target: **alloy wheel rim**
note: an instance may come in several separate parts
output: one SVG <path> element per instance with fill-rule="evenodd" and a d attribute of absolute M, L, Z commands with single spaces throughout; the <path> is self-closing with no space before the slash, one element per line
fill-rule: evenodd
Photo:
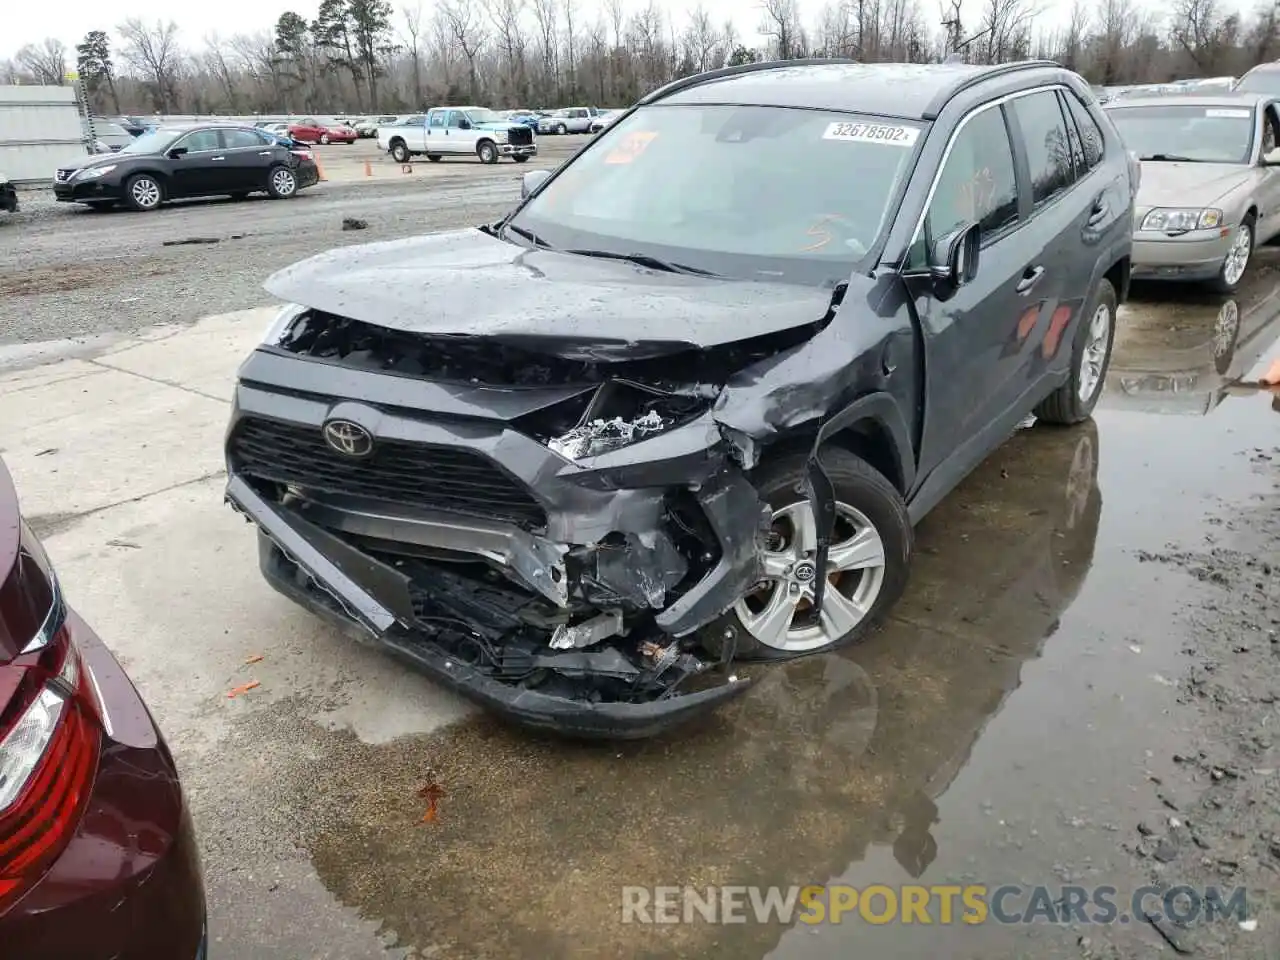
<path fill-rule="evenodd" d="M 295 181 L 293 175 L 287 171 L 283 170 L 278 170 L 273 177 L 273 184 L 276 191 L 281 195 L 289 195 L 294 191 L 295 185 Z"/>
<path fill-rule="evenodd" d="M 1078 393 L 1080 400 L 1086 403 L 1091 400 L 1099 385 L 1107 354 L 1111 322 L 1111 310 L 1106 304 L 1100 304 L 1091 319 L 1085 345 L 1081 355 L 1078 383 Z"/>
<path fill-rule="evenodd" d="M 831 645 L 850 632 L 867 618 L 884 585 L 887 564 L 884 541 L 865 513 L 838 501 L 836 528 L 828 554 L 826 587 L 821 618 L 813 617 L 812 606 L 818 531 L 810 502 L 802 499 L 773 511 L 773 542 L 764 554 L 765 575 L 753 591 L 736 603 L 733 610 L 746 630 L 766 647 L 789 653 L 807 652 Z"/>
<path fill-rule="evenodd" d="M 154 207 L 159 201 L 160 195 L 158 186 L 153 180 L 143 178 L 135 182 L 131 189 L 131 194 L 136 203 L 142 207 Z"/>
<path fill-rule="evenodd" d="M 1241 223 L 1234 237 L 1223 266 L 1223 279 L 1228 285 L 1235 286 L 1243 276 L 1250 260 L 1252 247 L 1252 233 L 1248 224 Z"/>

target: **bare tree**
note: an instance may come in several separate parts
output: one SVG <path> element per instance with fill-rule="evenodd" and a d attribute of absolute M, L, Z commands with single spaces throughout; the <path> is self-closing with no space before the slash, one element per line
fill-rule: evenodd
<path fill-rule="evenodd" d="M 67 48 L 61 41 L 53 38 L 47 38 L 38 44 L 26 44 L 18 50 L 14 58 L 16 65 L 29 73 L 37 83 L 45 85 L 64 85 L 67 72 Z"/>
<path fill-rule="evenodd" d="M 501 74 L 505 98 L 512 101 L 524 101 L 527 97 L 527 67 L 525 62 L 526 42 L 521 26 L 527 0 L 488 0 L 486 9 L 495 31 L 495 40 L 505 61 L 501 69 Z"/>
<path fill-rule="evenodd" d="M 405 21 L 406 45 L 410 56 L 412 69 L 413 101 L 415 109 L 421 107 L 423 99 L 422 80 L 421 45 L 420 40 L 422 29 L 421 19 L 422 13 L 420 0 L 416 5 L 403 7 L 401 13 Z"/>
<path fill-rule="evenodd" d="M 216 32 L 205 37 L 205 49 L 202 59 L 204 67 L 212 76 L 219 86 L 229 112 L 237 112 L 239 108 L 239 99 L 236 87 L 236 76 L 228 62 L 223 42 Z"/>
<path fill-rule="evenodd" d="M 1238 42 L 1239 26 L 1238 14 L 1225 14 L 1217 0 L 1176 0 L 1170 23 L 1170 39 L 1185 52 L 1197 71 L 1213 73 L 1227 69 Z"/>
<path fill-rule="evenodd" d="M 704 5 L 700 3 L 690 11 L 688 23 L 684 33 L 683 42 L 695 69 L 700 73 L 721 65 L 722 59 L 719 55 L 721 44 L 721 35 L 712 22 L 709 14 Z"/>
<path fill-rule="evenodd" d="M 468 94 L 473 103 L 480 99 L 479 79 L 477 59 L 487 40 L 487 32 L 480 20 L 479 11 L 465 0 L 445 0 L 439 8 L 454 42 L 467 62 L 468 72 Z"/>
<path fill-rule="evenodd" d="M 1032 19 L 1038 11 L 1032 7 L 1029 0 L 986 0 L 983 10 L 980 31 L 976 44 L 983 51 L 981 55 L 985 63 L 996 63 L 1024 59 L 1029 55 L 1031 39 L 1030 33 Z"/>
<path fill-rule="evenodd" d="M 764 13 L 763 21 L 760 28 L 762 34 L 771 38 L 779 60 L 792 59 L 795 54 L 796 41 L 799 30 L 799 16 L 796 0 L 763 0 L 761 5 Z"/>
<path fill-rule="evenodd" d="M 545 95 L 549 95 L 554 99 L 559 99 L 558 78 L 558 21 L 559 15 L 558 0 L 531 0 L 532 9 L 537 26 L 542 63 L 540 86 Z"/>
<path fill-rule="evenodd" d="M 1121 77 L 1122 64 L 1126 51 L 1136 38 L 1138 19 L 1132 0 L 1099 0 L 1098 12 L 1099 34 L 1096 42 L 1097 50 L 1096 58 L 1100 82 L 1106 85 L 1118 83 Z"/>
<path fill-rule="evenodd" d="M 181 56 L 177 41 L 178 31 L 176 23 L 157 21 L 151 27 L 137 18 L 129 18 L 117 28 L 122 40 L 121 55 L 134 71 L 143 75 L 151 89 L 155 108 L 162 113 L 170 112 L 175 99 L 176 74 Z"/>

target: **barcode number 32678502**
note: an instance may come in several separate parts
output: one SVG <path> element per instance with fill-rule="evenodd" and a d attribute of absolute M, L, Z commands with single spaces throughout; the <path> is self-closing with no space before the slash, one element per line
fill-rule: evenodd
<path fill-rule="evenodd" d="M 836 122 L 828 125 L 823 139 L 879 143 L 896 146 L 909 147 L 915 144 L 919 132 L 918 128 L 911 126 L 857 122 Z"/>

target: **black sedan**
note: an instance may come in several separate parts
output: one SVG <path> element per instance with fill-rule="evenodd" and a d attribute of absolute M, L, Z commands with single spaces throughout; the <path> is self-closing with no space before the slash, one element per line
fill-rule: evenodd
<path fill-rule="evenodd" d="M 311 150 L 287 146 L 262 130 L 244 126 L 209 124 L 185 127 L 162 127 L 138 137 L 120 151 L 104 156 L 88 157 L 78 164 L 58 168 L 52 185 L 57 200 L 102 207 L 123 203 L 136 211 L 151 211 L 169 199 L 225 195 L 240 198 L 254 192 L 264 192 L 276 199 L 288 199 L 320 178 Z"/>

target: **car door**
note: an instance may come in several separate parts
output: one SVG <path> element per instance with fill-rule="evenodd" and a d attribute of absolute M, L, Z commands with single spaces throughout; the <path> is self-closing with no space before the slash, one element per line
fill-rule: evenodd
<path fill-rule="evenodd" d="M 1006 379 L 1001 382 L 1000 402 L 1026 411 L 1029 397 L 1037 399 L 1047 392 L 1048 382 L 1069 369 L 1072 337 L 1080 314 L 1091 291 L 1100 233 L 1091 227 L 1095 202 L 1103 191 L 1103 185 L 1090 179 L 1077 180 L 1067 119 L 1058 88 L 1046 87 L 1018 96 L 1006 104 L 1020 176 L 1031 191 L 1031 211 L 1020 233 L 1020 246 L 1025 258 L 1021 276 L 1026 310 L 1006 348 L 1016 356 L 1016 365 L 1005 371 Z"/>
<path fill-rule="evenodd" d="M 295 138 L 302 141 L 312 143 L 318 143 L 321 133 L 319 122 L 314 118 L 303 118 L 295 127 Z"/>
<path fill-rule="evenodd" d="M 278 161 L 282 161 L 286 151 L 263 134 L 250 129 L 225 129 L 221 131 L 226 165 L 227 188 L 238 191 L 261 190 L 266 186 L 269 168 Z"/>
<path fill-rule="evenodd" d="M 1259 150 L 1259 184 L 1257 196 L 1260 210 L 1259 220 L 1255 227 L 1255 244 L 1261 244 L 1280 234 L 1280 113 L 1274 101 L 1263 106 L 1261 131 L 1262 141 Z"/>
<path fill-rule="evenodd" d="M 171 156 L 174 150 L 183 151 L 172 164 L 170 182 L 167 186 L 167 192 L 170 197 L 206 195 L 229 191 L 231 183 L 227 173 L 226 158 L 221 148 L 219 130 L 214 128 L 192 131 L 176 141 L 170 149 Z"/>
<path fill-rule="evenodd" d="M 451 152 L 463 154 L 474 152 L 478 138 L 478 132 L 463 110 L 450 110 L 448 118 L 448 135 L 451 148 Z"/>
<path fill-rule="evenodd" d="M 447 111 L 439 110 L 432 110 L 427 114 L 425 122 L 424 142 L 426 146 L 425 151 L 429 154 L 440 154 L 448 152 L 447 133 Z"/>
<path fill-rule="evenodd" d="M 1023 281 L 1028 259 L 1022 228 L 1031 202 L 1021 189 L 1004 111 L 999 103 L 982 105 L 960 119 L 931 188 L 928 206 L 918 225 L 904 265 L 922 328 L 928 383 L 918 469 L 922 482 L 937 469 L 954 478 L 968 473 L 1004 435 L 994 423 L 1005 411 L 1006 399 L 1001 385 L 1008 381 L 1020 362 L 1007 346 L 1032 303 Z M 942 300 L 929 280 L 930 249 L 969 223 L 979 224 L 980 252 L 976 276 Z"/>

